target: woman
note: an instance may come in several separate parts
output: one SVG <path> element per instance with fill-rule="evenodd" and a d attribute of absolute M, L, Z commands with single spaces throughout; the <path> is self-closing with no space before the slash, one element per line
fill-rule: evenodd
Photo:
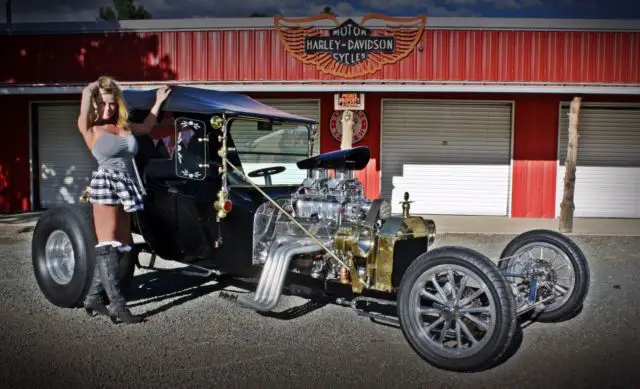
<path fill-rule="evenodd" d="M 133 159 L 137 152 L 137 142 L 134 136 L 149 134 L 155 124 L 161 106 L 171 91 L 166 85 L 157 90 L 155 104 L 143 123 L 132 123 L 128 121 L 128 111 L 125 104 L 122 91 L 114 80 L 108 77 L 101 77 L 83 89 L 78 126 L 87 146 L 98 162 L 98 169 L 93 173 L 90 185 L 90 201 L 93 207 L 94 223 L 98 243 L 95 248 L 96 256 L 96 269 L 93 282 L 84 302 L 85 311 L 91 315 L 97 313 L 109 316 L 115 324 L 119 318 L 124 323 L 136 323 L 144 320 L 139 316 L 134 316 L 126 306 L 124 298 L 119 289 L 117 277 L 118 264 L 121 257 L 131 250 L 133 241 L 130 229 L 130 213 L 143 209 L 143 199 L 135 179 L 136 173 Z M 110 302 L 108 310 L 101 298 L 102 287 L 106 293 Z"/>

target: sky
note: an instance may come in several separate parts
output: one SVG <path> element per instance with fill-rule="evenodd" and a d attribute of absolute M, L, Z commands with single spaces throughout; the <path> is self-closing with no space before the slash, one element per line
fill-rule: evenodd
<path fill-rule="evenodd" d="M 491 17 L 554 18 L 640 19 L 640 0 L 389 0 L 242 0 L 238 1 L 220 0 L 135 0 L 135 4 L 142 5 L 152 13 L 153 19 L 168 19 L 222 17 L 246 17 L 254 11 L 287 16 L 309 16 L 319 14 L 325 6 L 330 6 L 338 16 L 361 16 L 366 13 L 377 12 L 397 16 L 411 16 L 425 13 L 429 16 L 468 16 Z M 86 21 L 95 20 L 100 7 L 111 5 L 111 0 L 12 0 L 12 23 L 62 21 Z M 0 0 L 0 23 L 6 23 L 5 0 Z"/>

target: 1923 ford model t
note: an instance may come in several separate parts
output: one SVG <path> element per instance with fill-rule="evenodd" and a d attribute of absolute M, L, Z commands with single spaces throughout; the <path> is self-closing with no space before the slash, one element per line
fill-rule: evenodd
<path fill-rule="evenodd" d="M 153 155 L 154 143 L 149 137 L 140 138 L 140 151 L 135 161 L 145 193 L 145 210 L 135 215 L 132 228 L 145 239 L 138 250 L 216 273 L 257 279 L 255 292 L 231 298 L 240 306 L 259 311 L 270 311 L 276 307 L 284 290 L 300 284 L 364 315 L 376 315 L 357 303 L 396 306 L 397 320 L 408 343 L 423 359 L 440 368 L 457 371 L 469 371 L 490 368 L 511 344 L 520 315 L 538 311 L 537 321 L 561 321 L 580 310 L 589 288 L 589 267 L 582 250 L 565 235 L 552 231 L 532 230 L 517 236 L 505 247 L 497 264 L 473 249 L 456 246 L 433 247 L 437 232 L 434 221 L 410 215 L 407 193 L 401 215 L 392 215 L 389 200 L 367 199 L 353 172 L 365 168 L 371 155 L 365 146 L 312 156 L 317 129 L 315 121 L 292 115 L 239 94 L 176 86 L 162 108 L 175 116 L 175 150 L 172 156 Z M 49 209 L 41 216 L 34 231 L 32 252 L 34 271 L 42 292 L 51 303 L 61 307 L 78 307 L 89 287 L 93 273 L 93 248 L 95 244 L 90 204 L 81 203 Z M 146 115 L 154 102 L 155 91 L 126 91 L 126 98 L 133 117 Z M 136 259 L 121 264 L 123 287 L 131 283 Z M 68 244 L 51 245 L 62 237 Z M 551 258 L 543 256 L 545 249 L 553 253 Z M 61 277 L 67 269 L 67 281 Z"/>

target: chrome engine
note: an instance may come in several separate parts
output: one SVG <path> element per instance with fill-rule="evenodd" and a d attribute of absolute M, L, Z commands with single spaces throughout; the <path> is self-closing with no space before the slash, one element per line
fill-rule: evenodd
<path fill-rule="evenodd" d="M 391 218 L 391 207 L 388 201 L 380 199 L 371 201 L 365 197 L 363 187 L 352 171 L 364 169 L 369 161 L 370 155 L 366 146 L 322 154 L 297 162 L 298 168 L 308 171 L 308 175 L 294 193 L 284 198 L 273 198 L 254 185 L 267 199 L 255 211 L 252 235 L 252 264 L 263 267 L 255 293 L 238 296 L 236 302 L 242 306 L 260 311 L 270 311 L 278 304 L 286 276 L 293 272 L 319 279 L 336 281 L 342 284 L 349 284 L 357 294 L 365 288 L 387 291 L 393 291 L 392 279 L 395 241 L 406 239 L 422 239 L 414 248 L 409 248 L 403 254 L 414 258 L 417 249 L 421 254 L 435 237 L 435 226 L 433 222 L 409 216 L 406 193 L 402 218 Z M 334 177 L 329 177 L 329 170 L 335 171 Z"/>
<path fill-rule="evenodd" d="M 369 221 L 379 222 L 378 211 L 384 217 L 385 209 L 372 208 L 373 202 L 365 197 L 363 188 L 359 180 L 348 170 L 336 170 L 335 177 L 329 177 L 326 169 L 314 169 L 298 189 L 290 198 L 277 200 L 277 203 L 299 223 L 332 250 L 336 249 L 335 241 L 341 230 L 348 226 L 350 232 Z M 288 242 L 306 242 L 309 237 L 271 202 L 265 202 L 257 210 L 254 219 L 253 242 L 253 265 L 263 265 L 276 248 Z M 338 277 L 339 264 L 332 268 L 327 268 L 327 264 L 331 262 L 324 252 L 314 244 L 309 244 L 309 251 L 297 257 L 293 263 L 292 271 L 304 273 L 316 277 Z M 372 237 L 363 235 L 361 245 L 367 246 L 372 244 Z M 369 214 L 375 212 L 375 217 Z"/>

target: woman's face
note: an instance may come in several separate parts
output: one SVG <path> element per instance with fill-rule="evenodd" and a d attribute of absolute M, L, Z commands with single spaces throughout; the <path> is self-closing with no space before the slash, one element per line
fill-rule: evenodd
<path fill-rule="evenodd" d="M 98 102 L 98 111 L 99 119 L 106 121 L 112 119 L 118 110 L 118 106 L 115 97 L 111 94 L 101 93 L 101 100 L 103 101 Z"/>

